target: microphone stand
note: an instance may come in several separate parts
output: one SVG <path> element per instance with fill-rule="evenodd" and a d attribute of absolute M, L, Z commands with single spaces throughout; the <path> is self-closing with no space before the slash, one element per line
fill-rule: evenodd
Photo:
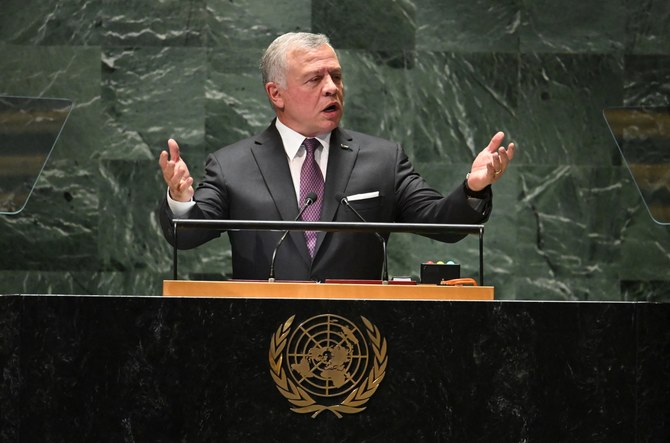
<path fill-rule="evenodd" d="M 387 243 L 385 238 L 378 233 L 374 232 L 375 236 L 378 238 L 382 245 L 383 253 L 382 279 L 382 284 L 386 285 L 389 281 L 388 276 L 388 266 L 387 247 Z M 346 196 L 341 198 L 341 202 L 355 214 L 358 219 L 364 223 L 368 223 L 351 205 Z"/>
<path fill-rule="evenodd" d="M 276 256 L 279 248 L 287 236 L 290 230 L 286 230 L 275 246 L 271 260 L 269 277 L 268 280 L 270 282 L 275 282 L 275 271 L 274 271 Z M 306 197 L 300 210 L 294 221 L 298 221 L 302 216 L 305 210 L 311 205 L 316 202 L 317 196 L 315 192 L 310 192 Z"/>
<path fill-rule="evenodd" d="M 274 268 L 276 256 L 279 247 L 286 237 L 288 235 L 289 231 L 287 231 L 289 230 L 285 231 L 274 249 L 271 261 L 270 271 L 268 281 L 271 282 L 275 282 L 275 273 Z"/>

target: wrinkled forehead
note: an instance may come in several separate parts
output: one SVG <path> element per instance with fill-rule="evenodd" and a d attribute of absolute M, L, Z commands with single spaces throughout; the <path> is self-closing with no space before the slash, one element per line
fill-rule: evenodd
<path fill-rule="evenodd" d="M 318 66 L 339 69 L 340 66 L 338 58 L 334 50 L 328 45 L 325 44 L 315 49 L 305 48 L 296 48 L 289 51 L 288 58 L 290 65 L 297 68 L 312 68 Z"/>

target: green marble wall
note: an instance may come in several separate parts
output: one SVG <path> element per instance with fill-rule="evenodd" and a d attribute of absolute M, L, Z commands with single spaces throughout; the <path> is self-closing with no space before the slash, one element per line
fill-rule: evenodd
<path fill-rule="evenodd" d="M 170 277 L 171 251 L 159 232 L 155 211 L 164 191 L 156 160 L 168 137 L 177 137 L 194 174 L 199 177 L 206 152 L 263 129 L 272 117 L 255 66 L 264 46 L 284 31 L 307 30 L 327 33 L 339 51 L 347 89 L 347 109 L 344 126 L 401 141 L 418 168 L 437 189 L 449 190 L 462 180 L 472 158 L 496 130 L 504 130 L 519 146 L 516 158 L 504 180 L 495 186 L 495 209 L 485 233 L 487 283 L 495 285 L 498 299 L 605 300 L 670 300 L 670 228 L 652 223 L 600 113 L 605 105 L 670 105 L 670 4 L 660 0 L 527 1 L 457 0 L 281 0 L 47 1 L 3 0 L 0 27 L 0 95 L 63 97 L 75 100 L 77 104 L 25 210 L 18 216 L 0 216 L 0 293 L 159 294 L 162 280 Z M 462 263 L 465 275 L 473 275 L 477 267 L 477 242 L 474 237 L 451 246 L 408 235 L 394 235 L 390 245 L 392 275 L 416 275 L 421 260 L 451 258 Z M 180 253 L 181 270 L 193 277 L 224 275 L 230 271 L 229 243 L 222 239 L 195 251 Z"/>

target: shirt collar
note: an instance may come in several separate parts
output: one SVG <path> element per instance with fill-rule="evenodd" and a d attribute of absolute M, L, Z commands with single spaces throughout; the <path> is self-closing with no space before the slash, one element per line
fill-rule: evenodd
<path fill-rule="evenodd" d="M 303 142 L 306 137 L 295 131 L 284 124 L 277 117 L 275 125 L 281 137 L 285 151 L 289 159 L 293 159 L 297 154 Z M 331 136 L 331 132 L 320 134 L 318 134 L 314 137 L 319 141 L 324 149 L 328 147 Z"/>

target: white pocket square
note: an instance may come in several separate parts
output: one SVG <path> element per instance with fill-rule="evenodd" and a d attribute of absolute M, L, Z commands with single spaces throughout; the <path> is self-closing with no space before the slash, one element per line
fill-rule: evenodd
<path fill-rule="evenodd" d="M 379 197 L 379 191 L 373 191 L 375 192 L 371 192 L 356 194 L 346 197 L 348 201 L 352 202 L 353 201 L 357 201 L 369 199 Z"/>

